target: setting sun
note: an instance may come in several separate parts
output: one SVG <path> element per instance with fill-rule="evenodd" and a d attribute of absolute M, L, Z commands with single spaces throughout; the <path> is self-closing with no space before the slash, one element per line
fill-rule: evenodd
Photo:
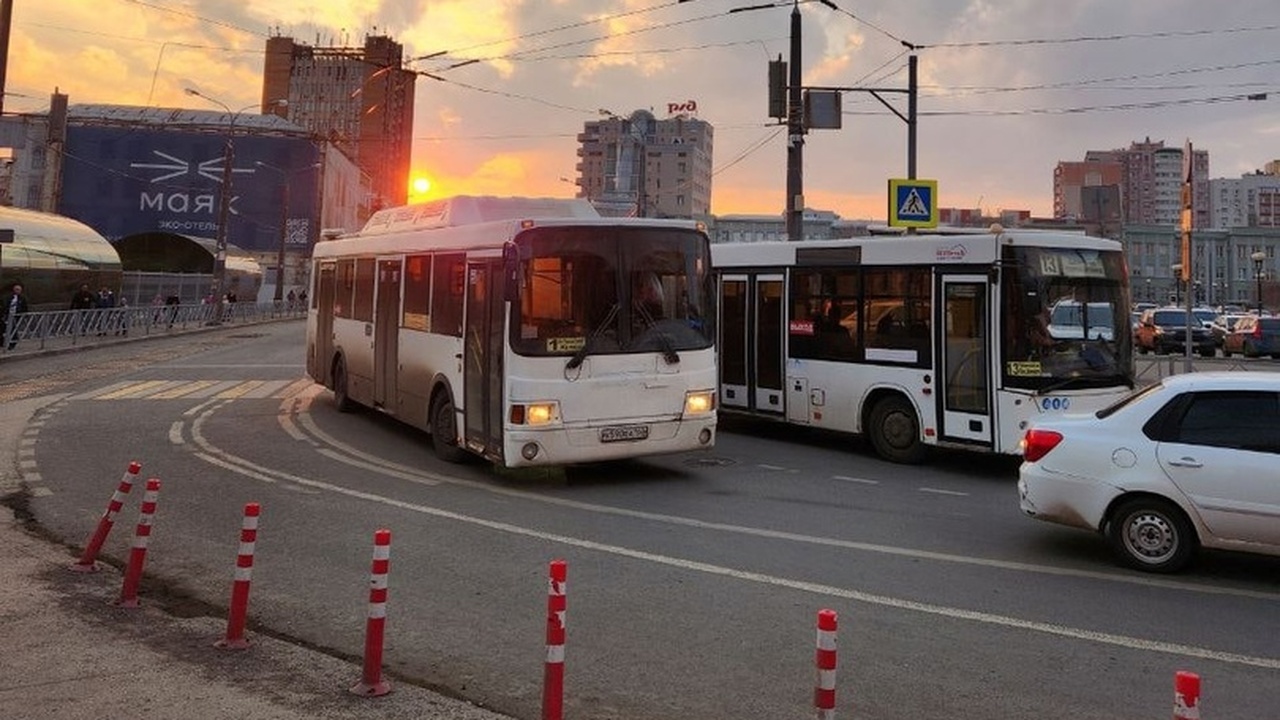
<path fill-rule="evenodd" d="M 410 188 L 412 195 L 425 195 L 430 191 L 432 186 L 430 181 L 428 178 L 419 176 L 412 179 Z"/>

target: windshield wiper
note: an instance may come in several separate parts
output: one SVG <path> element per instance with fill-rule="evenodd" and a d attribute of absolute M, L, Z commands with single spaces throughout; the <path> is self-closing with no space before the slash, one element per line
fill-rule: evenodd
<path fill-rule="evenodd" d="M 674 364 L 680 362 L 680 357 L 673 346 L 669 337 L 664 333 L 658 330 L 656 322 L 643 304 L 638 304 L 634 306 L 648 327 L 657 337 L 662 349 L 663 358 L 667 364 Z"/>
<path fill-rule="evenodd" d="M 589 353 L 592 342 L 604 332 L 613 322 L 619 311 L 619 304 L 614 302 L 603 320 L 589 333 L 582 346 L 571 357 L 565 366 L 565 370 L 572 370 L 577 368 L 582 364 Z"/>

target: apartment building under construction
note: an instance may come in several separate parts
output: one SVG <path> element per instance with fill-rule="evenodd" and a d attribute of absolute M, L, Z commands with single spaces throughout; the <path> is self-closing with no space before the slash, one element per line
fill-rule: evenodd
<path fill-rule="evenodd" d="M 409 182 L 416 73 L 403 68 L 403 46 L 386 36 L 367 36 L 363 47 L 313 46 L 298 43 L 291 37 L 275 36 L 267 39 L 264 66 L 262 104 L 264 113 L 274 113 L 325 138 L 344 151 L 369 176 L 372 196 L 369 200 L 369 210 L 406 203 Z"/>

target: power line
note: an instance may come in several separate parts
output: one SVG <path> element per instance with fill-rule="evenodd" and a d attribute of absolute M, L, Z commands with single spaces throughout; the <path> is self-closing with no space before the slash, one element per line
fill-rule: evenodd
<path fill-rule="evenodd" d="M 223 27 L 247 34 L 262 37 L 269 37 L 266 33 L 253 31 L 228 22 L 211 18 L 192 12 L 162 5 L 144 0 L 122 0 L 125 2 L 197 20 L 201 22 Z"/>
<path fill-rule="evenodd" d="M 486 42 L 451 50 L 437 52 L 426 55 L 408 59 L 407 62 L 411 62 L 458 54 L 481 48 L 512 43 L 521 40 L 543 36 L 646 13 L 668 8 L 685 2 L 688 0 L 677 0 L 663 4 L 599 17 L 523 34 L 500 40 Z"/>
<path fill-rule="evenodd" d="M 1093 42 L 1110 42 L 1124 40 L 1147 39 L 1161 39 L 1255 32 L 1265 32 L 1280 29 L 1280 25 L 1264 25 L 1266 26 L 1180 31 L 1163 31 L 1147 33 L 1135 33 L 1070 37 L 1066 38 L 1040 38 L 955 42 L 916 46 L 921 49 L 963 48 L 1067 44 Z"/>
<path fill-rule="evenodd" d="M 1033 108 L 1014 110 L 979 110 L 933 111 L 919 112 L 918 116 L 945 117 L 960 117 L 964 116 L 985 117 L 1040 115 L 1061 115 L 1151 109 L 1175 106 L 1206 105 L 1234 102 L 1263 100 L 1275 91 L 1268 92 L 1167 100 L 1159 100 L 1113 104 L 1056 108 Z M 883 115 L 886 113 L 874 112 L 844 111 L 844 115 Z"/>

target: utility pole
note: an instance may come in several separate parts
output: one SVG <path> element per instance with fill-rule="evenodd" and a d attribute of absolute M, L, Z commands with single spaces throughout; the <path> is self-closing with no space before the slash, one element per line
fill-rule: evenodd
<path fill-rule="evenodd" d="M 279 244 L 277 250 L 275 277 L 274 301 L 278 310 L 280 303 L 283 299 L 283 290 L 285 271 L 287 228 L 290 192 L 288 178 L 282 178 L 281 191 L 282 195 L 279 235 Z"/>
<path fill-rule="evenodd" d="M 6 87 L 6 81 L 13 7 L 13 0 L 0 0 L 0 114 L 3 114 L 3 106 Z"/>
<path fill-rule="evenodd" d="M 790 58 L 788 88 L 787 121 L 788 128 L 786 222 L 787 236 L 789 241 L 803 240 L 803 148 L 805 131 L 802 100 L 801 45 L 801 14 L 796 0 L 790 17 Z"/>

